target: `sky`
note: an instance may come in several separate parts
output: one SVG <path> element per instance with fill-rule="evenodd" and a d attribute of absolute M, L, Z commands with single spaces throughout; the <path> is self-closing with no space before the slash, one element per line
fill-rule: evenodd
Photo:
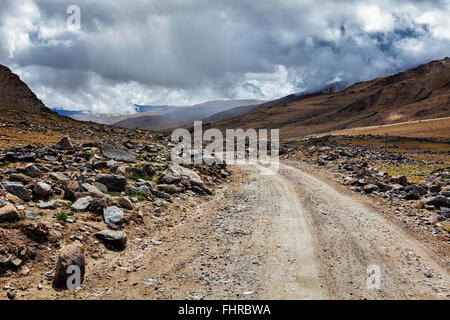
<path fill-rule="evenodd" d="M 210 100 L 227 99 L 273 99 L 297 92 L 318 90 L 331 83 L 341 81 L 348 84 L 394 73 L 450 55 L 450 0 L 434 1 L 379 0 L 375 1 L 256 0 L 54 0 L 0 0 L 0 64 L 6 65 L 21 77 L 47 106 L 67 110 L 87 110 L 97 113 L 125 113 L 134 111 L 133 105 L 189 105 Z M 80 20 L 73 9 L 74 5 L 80 10 Z"/>

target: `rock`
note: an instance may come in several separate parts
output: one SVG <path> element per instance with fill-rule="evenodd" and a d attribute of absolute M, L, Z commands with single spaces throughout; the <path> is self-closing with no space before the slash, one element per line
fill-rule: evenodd
<path fill-rule="evenodd" d="M 16 160 L 20 162 L 34 162 L 36 159 L 36 154 L 34 153 L 27 153 L 25 154 L 24 154 L 17 156 Z"/>
<path fill-rule="evenodd" d="M 34 192 L 38 195 L 46 197 L 51 195 L 52 193 L 52 187 L 48 184 L 44 182 L 38 181 L 33 189 Z"/>
<path fill-rule="evenodd" d="M 105 244 L 105 246 L 112 250 L 116 250 L 118 251 L 126 249 L 127 237 L 126 232 L 120 231 L 103 230 L 95 234 L 95 237 L 100 241 Z"/>
<path fill-rule="evenodd" d="M 20 182 L 3 182 L 3 187 L 10 193 L 16 196 L 22 200 L 23 201 L 27 202 L 31 200 L 32 196 L 30 191 Z"/>
<path fill-rule="evenodd" d="M 162 184 L 157 186 L 157 190 L 165 192 L 169 194 L 176 194 L 182 192 L 183 190 L 175 185 Z"/>
<path fill-rule="evenodd" d="M 75 210 L 80 210 L 82 211 L 87 209 L 90 205 L 93 199 L 91 196 L 87 196 L 79 199 L 74 203 L 72 204 L 71 208 Z"/>
<path fill-rule="evenodd" d="M 438 213 L 448 219 L 450 218 L 450 208 L 446 208 L 444 207 L 440 209 L 440 213 Z"/>
<path fill-rule="evenodd" d="M 123 220 L 124 219 L 124 215 L 123 210 L 115 206 L 110 206 L 112 207 L 105 207 L 103 210 L 103 214 L 105 223 L 109 225 L 116 225 L 120 224 Z"/>
<path fill-rule="evenodd" d="M 52 200 L 52 201 L 45 202 L 41 201 L 35 205 L 41 209 L 56 209 L 56 201 Z"/>
<path fill-rule="evenodd" d="M 27 184 L 31 182 L 32 180 L 32 178 L 27 176 L 23 174 L 11 174 L 9 178 L 10 181 L 14 181 L 21 182 L 24 184 Z"/>
<path fill-rule="evenodd" d="M 441 195 L 438 196 L 425 198 L 424 203 L 429 206 L 442 207 L 450 208 L 450 199 Z"/>
<path fill-rule="evenodd" d="M 178 165 L 174 164 L 167 169 L 162 172 L 159 178 L 159 182 L 163 184 L 177 184 L 183 180 L 187 180 L 190 184 L 195 185 L 202 187 L 204 186 L 203 182 L 198 174 L 192 170 L 183 167 Z"/>
<path fill-rule="evenodd" d="M 74 148 L 72 143 L 70 137 L 66 136 L 67 137 L 64 137 L 54 145 L 55 150 L 56 149 L 65 150 L 71 150 Z"/>
<path fill-rule="evenodd" d="M 108 191 L 107 187 L 103 184 L 99 182 L 92 182 L 91 185 L 95 187 L 103 193 L 107 193 Z"/>
<path fill-rule="evenodd" d="M 420 194 L 418 190 L 415 189 L 410 191 L 404 196 L 405 201 L 406 200 L 418 200 L 420 198 Z"/>
<path fill-rule="evenodd" d="M 407 179 L 408 178 L 404 175 L 396 177 L 393 178 L 393 182 L 397 183 L 403 186 L 407 186 L 408 183 Z"/>
<path fill-rule="evenodd" d="M 17 221 L 19 218 L 19 216 L 17 212 L 15 207 L 11 204 L 6 204 L 6 205 L 0 208 L 0 222 L 9 221 Z"/>
<path fill-rule="evenodd" d="M 107 198 L 106 197 L 92 202 L 89 208 L 89 211 L 93 212 L 97 212 L 100 209 L 102 209 L 107 206 L 109 202 Z"/>
<path fill-rule="evenodd" d="M 152 194 L 155 196 L 160 198 L 169 199 L 171 198 L 170 194 L 168 194 L 168 193 L 156 190 L 154 190 L 153 189 Z"/>
<path fill-rule="evenodd" d="M 49 175 L 50 178 L 59 182 L 67 182 L 71 180 L 64 174 L 65 173 L 58 172 L 54 172 Z"/>
<path fill-rule="evenodd" d="M 438 193 L 440 192 L 442 188 L 441 185 L 437 184 L 433 185 L 430 188 L 430 192 L 433 193 Z"/>
<path fill-rule="evenodd" d="M 147 186 L 143 185 L 145 186 L 140 186 L 137 190 L 137 194 L 140 195 L 144 196 L 145 197 L 151 197 L 152 193 L 151 189 Z"/>
<path fill-rule="evenodd" d="M 105 141 L 103 144 L 102 149 L 103 155 L 107 158 L 118 161 L 127 162 L 136 162 L 137 158 L 137 156 L 133 153 L 117 146 L 111 141 Z"/>
<path fill-rule="evenodd" d="M 34 220 L 33 221 L 38 219 L 38 215 L 33 211 L 25 211 L 25 215 L 26 219 L 30 220 Z"/>
<path fill-rule="evenodd" d="M 49 229 L 47 225 L 41 222 L 37 221 L 23 221 L 25 222 L 21 222 L 20 228 L 23 234 L 24 234 L 31 239 L 39 243 L 41 243 L 46 242 L 49 238 L 49 233 L 50 235 Z"/>
<path fill-rule="evenodd" d="M 15 299 L 16 295 L 14 291 L 8 291 L 7 296 L 7 298 L 11 300 Z"/>
<path fill-rule="evenodd" d="M 377 185 L 372 184 L 368 184 L 363 187 L 363 190 L 367 193 L 371 193 L 375 191 L 379 191 L 379 189 Z"/>
<path fill-rule="evenodd" d="M 126 184 L 126 179 L 125 177 L 121 175 L 105 174 L 100 174 L 95 177 L 95 181 L 105 185 L 109 192 L 123 192 Z"/>
<path fill-rule="evenodd" d="M 72 281 L 77 273 L 69 268 L 73 268 L 73 266 L 78 267 L 79 275 L 78 284 L 80 285 L 84 282 L 85 266 L 85 260 L 84 253 L 82 247 L 76 244 L 71 244 L 63 247 L 60 252 L 54 275 L 53 287 L 57 289 L 68 289 L 75 288 L 74 286 L 77 281 Z"/>
<path fill-rule="evenodd" d="M 129 198 L 125 197 L 122 197 L 118 199 L 118 203 L 120 207 L 130 210 L 134 209 L 133 208 L 133 204 Z"/>
<path fill-rule="evenodd" d="M 84 184 L 82 184 L 82 188 L 88 192 L 92 197 L 103 197 L 104 195 L 104 193 L 97 188 L 96 186 L 86 183 Z M 105 193 L 107 192 L 107 190 L 105 186 L 102 186 L 106 189 Z M 98 185 L 102 185 L 103 184 L 97 183 Z"/>

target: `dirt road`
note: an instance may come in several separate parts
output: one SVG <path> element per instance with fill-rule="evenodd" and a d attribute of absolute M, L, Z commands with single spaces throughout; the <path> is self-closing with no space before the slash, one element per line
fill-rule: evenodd
<path fill-rule="evenodd" d="M 130 239 L 127 250 L 121 253 L 106 251 L 101 257 L 88 257 L 85 283 L 80 291 L 56 292 L 46 285 L 42 291 L 32 288 L 26 292 L 24 298 L 134 299 L 401 299 L 431 298 L 448 299 L 450 295 L 449 255 L 439 255 L 378 210 L 371 207 L 326 178 L 320 178 L 303 167 L 283 164 L 276 175 L 260 175 L 259 167 L 236 168 L 233 180 L 209 201 L 199 204 L 175 219 L 173 227 L 152 231 L 151 224 L 155 217 L 146 219 L 149 236 L 143 239 Z M 30 287 L 39 279 L 30 279 Z"/>

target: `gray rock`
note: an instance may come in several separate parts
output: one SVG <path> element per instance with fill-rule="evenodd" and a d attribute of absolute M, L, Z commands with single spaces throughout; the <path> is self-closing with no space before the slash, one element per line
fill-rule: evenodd
<path fill-rule="evenodd" d="M 441 215 L 448 219 L 450 218 L 450 208 L 446 208 L 444 207 L 440 209 L 440 215 Z"/>
<path fill-rule="evenodd" d="M 137 194 L 141 195 L 145 197 L 151 197 L 152 193 L 151 189 L 149 187 L 145 186 L 142 186 L 138 188 L 137 193 Z"/>
<path fill-rule="evenodd" d="M 135 154 L 116 145 L 111 141 L 105 141 L 103 144 L 102 149 L 103 155 L 107 158 L 118 161 L 127 162 L 136 162 L 137 158 Z"/>
<path fill-rule="evenodd" d="M 31 220 L 36 220 L 38 219 L 38 215 L 33 211 L 25 211 L 25 215 L 26 219 Z"/>
<path fill-rule="evenodd" d="M 58 172 L 54 172 L 49 175 L 51 179 L 61 182 L 67 182 L 71 180 L 63 173 L 59 172 Z"/>
<path fill-rule="evenodd" d="M 161 173 L 159 178 L 159 182 L 163 184 L 176 184 L 183 180 L 187 180 L 190 184 L 199 186 L 203 188 L 204 184 L 199 175 L 194 171 L 175 164 L 170 166 L 165 170 Z"/>
<path fill-rule="evenodd" d="M 60 252 L 57 264 L 54 275 L 53 287 L 57 289 L 69 289 L 71 285 L 75 285 L 69 281 L 73 279 L 74 272 L 68 269 L 70 267 L 75 266 L 79 268 L 80 274 L 79 283 L 82 284 L 84 280 L 85 268 L 85 259 L 83 250 L 81 246 L 75 244 L 71 244 L 63 247 Z"/>
<path fill-rule="evenodd" d="M 103 230 L 95 234 L 95 237 L 100 241 L 105 244 L 104 245 L 110 249 L 115 250 L 124 250 L 126 247 L 127 240 L 127 236 L 125 232 L 121 231 L 120 231 Z"/>
<path fill-rule="evenodd" d="M 91 196 L 87 196 L 79 199 L 72 204 L 71 208 L 75 210 L 86 210 L 90 205 L 93 199 Z"/>
<path fill-rule="evenodd" d="M 103 193 L 107 193 L 108 191 L 107 187 L 103 184 L 99 182 L 92 182 L 91 184 Z"/>
<path fill-rule="evenodd" d="M 30 201 L 32 197 L 32 196 L 31 192 L 20 182 L 3 182 L 3 187 L 10 193 L 16 196 L 22 200 L 26 202 Z"/>
<path fill-rule="evenodd" d="M 37 195 L 44 196 L 44 197 L 49 196 L 52 194 L 52 187 L 48 184 L 44 182 L 40 181 L 39 182 L 38 181 L 33 189 L 33 190 Z"/>
<path fill-rule="evenodd" d="M 70 137 L 66 136 L 67 137 L 64 137 L 54 145 L 54 148 L 62 150 L 71 150 L 73 149 L 73 145 L 71 141 Z"/>
<path fill-rule="evenodd" d="M 33 164 L 28 164 L 26 167 L 26 171 L 29 176 L 37 178 L 43 176 L 43 172 L 39 169 Z"/>
<path fill-rule="evenodd" d="M 52 200 L 53 201 L 43 202 L 42 201 L 35 205 L 39 208 L 42 209 L 56 209 L 56 201 Z"/>
<path fill-rule="evenodd" d="M 105 207 L 103 210 L 103 214 L 105 223 L 109 225 L 116 225 L 120 224 L 123 220 L 124 219 L 124 215 L 123 210 L 115 206 L 110 206 L 112 207 Z"/>
<path fill-rule="evenodd" d="M 100 174 L 95 177 L 95 181 L 105 185 L 109 192 L 123 192 L 126 184 L 126 179 L 125 177 L 121 175 L 105 174 Z"/>
<path fill-rule="evenodd" d="M 441 195 L 434 197 L 429 197 L 424 200 L 425 204 L 429 206 L 441 207 L 445 207 L 449 208 L 450 206 L 450 199 Z"/>

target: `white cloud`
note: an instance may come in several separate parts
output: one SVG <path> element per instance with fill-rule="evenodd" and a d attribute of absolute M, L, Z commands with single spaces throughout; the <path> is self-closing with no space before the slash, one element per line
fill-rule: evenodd
<path fill-rule="evenodd" d="M 66 29 L 67 6 L 74 3 L 70 0 L 2 0 L 0 6 L 0 50 L 0 63 L 7 64 L 22 77 L 48 106 L 69 109 L 88 109 L 97 112 L 131 112 L 133 104 L 162 104 L 185 105 L 214 99 L 235 98 L 275 98 L 303 90 L 319 89 L 334 79 L 341 79 L 349 83 L 402 70 L 433 59 L 443 58 L 450 49 L 449 20 L 450 10 L 448 5 L 439 1 L 422 2 L 386 0 L 361 3 L 355 0 L 338 1 L 242 0 L 229 1 L 189 0 L 136 0 L 131 2 L 116 0 L 78 0 L 82 15 L 80 31 L 74 32 Z"/>

